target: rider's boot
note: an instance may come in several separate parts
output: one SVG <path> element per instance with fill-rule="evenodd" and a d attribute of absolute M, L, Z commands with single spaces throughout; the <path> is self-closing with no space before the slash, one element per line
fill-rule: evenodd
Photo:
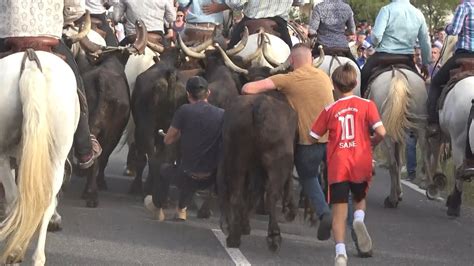
<path fill-rule="evenodd" d="M 88 117 L 87 104 L 85 96 L 82 92 L 78 90 L 78 93 L 80 105 L 80 116 L 78 126 L 74 136 L 74 145 L 77 157 L 79 161 L 79 167 L 82 169 L 86 169 L 92 166 L 94 162 L 102 153 L 102 149 L 98 141 L 95 136 L 90 133 L 88 122 Z"/>

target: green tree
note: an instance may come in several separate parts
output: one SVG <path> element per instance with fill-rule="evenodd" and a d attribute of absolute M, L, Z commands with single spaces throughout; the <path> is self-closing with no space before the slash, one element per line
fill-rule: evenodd
<path fill-rule="evenodd" d="M 444 27 L 448 23 L 445 19 L 455 8 L 459 2 L 459 0 L 412 0 L 413 5 L 420 9 L 423 13 L 425 17 L 428 27 L 431 33 L 436 29 L 440 27 Z"/>
<path fill-rule="evenodd" d="M 366 20 L 371 23 L 373 23 L 381 7 L 389 3 L 389 0 L 349 0 L 348 2 L 351 6 L 353 10 L 356 21 Z"/>

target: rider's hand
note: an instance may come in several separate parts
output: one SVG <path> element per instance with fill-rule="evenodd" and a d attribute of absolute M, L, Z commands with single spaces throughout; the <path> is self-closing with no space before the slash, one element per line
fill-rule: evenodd
<path fill-rule="evenodd" d="M 426 64 L 423 64 L 422 68 L 421 66 L 421 73 L 423 77 L 425 80 L 429 78 L 429 73 L 428 66 L 430 65 Z"/>
<path fill-rule="evenodd" d="M 221 12 L 229 8 L 226 6 L 228 5 L 217 3 L 216 0 L 212 0 L 212 2 L 208 4 L 202 5 L 202 11 L 207 15 L 208 15 Z"/>

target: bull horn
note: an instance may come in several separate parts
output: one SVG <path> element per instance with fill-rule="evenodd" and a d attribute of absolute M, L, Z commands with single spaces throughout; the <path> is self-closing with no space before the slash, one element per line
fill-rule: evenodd
<path fill-rule="evenodd" d="M 198 59 L 203 59 L 205 58 L 205 54 L 202 54 L 192 50 L 188 47 L 185 44 L 182 39 L 180 35 L 178 33 L 178 42 L 180 47 L 187 56 L 192 57 Z"/>
<path fill-rule="evenodd" d="M 103 48 L 99 45 L 89 40 L 87 36 L 86 36 L 80 40 L 79 43 L 86 53 L 91 54 L 98 54 L 98 51 L 102 49 Z"/>
<path fill-rule="evenodd" d="M 161 45 L 153 43 L 149 41 L 148 40 L 147 45 L 148 47 L 155 52 L 159 53 L 163 53 L 165 48 Z"/>
<path fill-rule="evenodd" d="M 318 60 L 314 63 L 313 64 L 314 67 L 317 68 L 323 63 L 325 56 L 323 47 L 320 44 L 318 47 L 320 53 L 319 54 Z"/>
<path fill-rule="evenodd" d="M 227 55 L 232 56 L 236 55 L 237 54 L 243 50 L 247 44 L 249 36 L 249 31 L 247 27 L 244 28 L 244 33 L 242 37 L 240 42 L 238 43 L 236 47 L 233 48 L 226 51 Z"/>
<path fill-rule="evenodd" d="M 201 44 L 197 46 L 188 48 L 190 49 L 198 53 L 199 53 L 206 49 L 210 46 L 212 45 L 213 41 L 212 39 L 209 39 L 207 40 Z"/>
<path fill-rule="evenodd" d="M 248 70 L 241 68 L 233 63 L 224 50 L 222 49 L 218 43 L 215 43 L 214 46 L 218 49 L 222 56 L 224 60 L 225 65 L 235 72 L 240 73 L 246 75 L 248 75 Z"/>
<path fill-rule="evenodd" d="M 138 19 L 135 23 L 136 31 L 136 37 L 135 41 L 132 46 L 131 46 L 129 51 L 133 53 L 143 54 L 147 45 L 148 42 L 147 29 L 144 22 L 142 20 Z"/>
<path fill-rule="evenodd" d="M 277 61 L 274 57 L 270 55 L 268 50 L 269 48 L 269 43 L 270 43 L 267 35 L 265 35 L 265 38 L 269 41 L 264 41 L 263 44 L 263 50 L 262 48 L 263 55 L 267 62 L 268 62 L 275 67 L 280 65 L 281 63 Z"/>
<path fill-rule="evenodd" d="M 270 74 L 273 75 L 286 70 L 290 67 L 290 62 L 289 57 L 285 62 L 278 65 L 278 67 L 273 68 L 270 70 Z"/>
<path fill-rule="evenodd" d="M 265 34 L 263 28 L 260 28 L 259 33 L 258 31 L 259 37 L 257 41 L 258 43 L 258 47 L 254 53 L 247 57 L 242 60 L 246 63 L 249 63 L 262 54 L 263 46 L 264 42 L 264 38 Z"/>
<path fill-rule="evenodd" d="M 78 33 L 68 38 L 73 42 L 71 43 L 75 43 L 81 40 L 85 37 L 87 36 L 91 29 L 91 20 L 90 13 L 87 9 L 84 15 L 84 21 L 82 22 Z"/>

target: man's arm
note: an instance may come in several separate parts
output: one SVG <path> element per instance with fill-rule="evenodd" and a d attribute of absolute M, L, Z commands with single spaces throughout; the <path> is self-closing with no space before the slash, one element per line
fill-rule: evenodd
<path fill-rule="evenodd" d="M 275 90 L 276 88 L 275 84 L 274 83 L 270 78 L 268 78 L 261 80 L 247 83 L 243 86 L 242 91 L 243 94 L 255 94 L 262 93 L 266 91 Z"/>
<path fill-rule="evenodd" d="M 180 130 L 175 128 L 172 126 L 170 126 L 164 138 L 164 142 L 167 146 L 168 145 L 172 144 L 179 140 L 181 134 Z"/>
<path fill-rule="evenodd" d="M 320 22 L 320 17 L 318 5 L 316 5 L 313 10 L 309 24 L 309 28 L 308 32 L 310 36 L 314 36 L 316 35 L 319 28 Z"/>
<path fill-rule="evenodd" d="M 380 10 L 380 11 L 376 18 L 372 33 L 372 40 L 374 47 L 378 46 L 382 40 L 386 27 L 388 23 L 389 14 L 385 7 Z"/>
<path fill-rule="evenodd" d="M 355 34 L 356 28 L 354 19 L 354 15 L 352 11 L 351 10 L 351 15 L 347 22 L 346 23 L 346 27 L 347 27 L 346 31 L 346 35 L 351 35 Z"/>
<path fill-rule="evenodd" d="M 464 26 L 465 16 L 466 18 L 467 12 L 463 4 L 462 4 L 457 7 L 457 8 L 451 24 L 448 25 L 445 30 L 448 35 L 459 35 Z"/>
<path fill-rule="evenodd" d="M 375 133 L 373 137 L 371 137 L 371 142 L 373 146 L 375 146 L 382 141 L 386 134 L 386 131 L 383 125 L 381 124 L 374 129 Z"/>
<path fill-rule="evenodd" d="M 228 9 L 230 9 L 224 2 L 220 3 L 216 0 L 212 0 L 211 3 L 202 5 L 202 9 L 205 14 L 208 15 L 222 12 Z"/>
<path fill-rule="evenodd" d="M 422 56 L 422 63 L 423 65 L 421 71 L 424 78 L 426 79 L 429 77 L 428 68 L 429 65 L 431 61 L 431 44 L 427 26 L 424 17 L 420 11 L 420 15 L 422 20 L 422 24 L 419 30 L 418 37 L 419 43 L 420 41 L 420 45 Z"/>

